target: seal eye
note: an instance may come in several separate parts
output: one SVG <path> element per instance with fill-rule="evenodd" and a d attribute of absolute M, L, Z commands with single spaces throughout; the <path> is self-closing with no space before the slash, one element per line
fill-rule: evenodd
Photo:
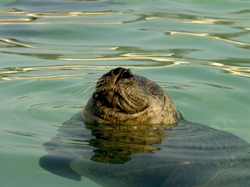
<path fill-rule="evenodd" d="M 94 93 L 96 94 L 93 94 L 92 98 L 93 96 L 93 99 L 97 99 L 99 95 L 100 94 Z"/>
<path fill-rule="evenodd" d="M 149 87 L 147 89 L 149 93 L 155 96 L 159 95 L 158 94 L 156 90 L 153 89 L 155 88 Z"/>
<path fill-rule="evenodd" d="M 151 92 L 153 95 L 157 95 L 157 92 L 153 90 L 151 90 Z"/>

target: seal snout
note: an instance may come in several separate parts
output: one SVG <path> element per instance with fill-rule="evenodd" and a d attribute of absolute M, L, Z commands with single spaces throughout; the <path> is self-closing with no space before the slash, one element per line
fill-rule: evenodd
<path fill-rule="evenodd" d="M 126 69 L 119 67 L 115 69 L 114 69 L 109 72 L 109 74 L 114 80 L 114 84 L 115 84 L 121 79 L 128 79 L 134 77 L 130 70 L 131 69 Z"/>
<path fill-rule="evenodd" d="M 95 100 L 97 101 L 98 100 L 102 102 L 102 105 L 109 106 L 107 107 L 112 108 L 121 111 L 125 111 L 128 113 L 136 113 L 137 109 L 140 110 L 145 108 L 144 103 L 145 102 L 139 102 L 139 106 L 137 107 L 136 107 L 138 100 L 134 101 L 133 98 L 131 99 L 130 95 L 133 94 L 133 90 L 126 85 L 127 84 L 133 85 L 135 80 L 134 76 L 129 69 L 126 69 L 119 67 L 118 68 L 110 70 L 109 72 L 102 77 L 102 82 L 103 80 L 102 86 L 98 87 L 94 95 L 95 95 Z M 127 88 L 126 92 L 123 91 L 125 87 Z M 129 92 L 130 94 L 126 93 Z"/>
<path fill-rule="evenodd" d="M 96 89 L 97 87 L 98 91 L 109 90 L 117 91 L 118 88 L 123 86 L 123 85 L 128 83 L 133 84 L 136 82 L 134 75 L 133 75 L 129 69 L 125 69 L 120 67 L 119 68 L 113 69 L 111 70 L 107 73 L 102 76 L 98 81 L 96 85 Z"/>

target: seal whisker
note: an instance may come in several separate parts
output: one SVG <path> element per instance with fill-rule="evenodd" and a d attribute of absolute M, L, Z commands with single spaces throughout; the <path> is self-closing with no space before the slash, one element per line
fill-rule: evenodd
<path fill-rule="evenodd" d="M 69 94 L 77 90 L 77 89 L 81 89 L 78 91 L 77 92 L 77 93 L 83 89 L 79 87 L 82 87 L 83 85 L 90 84 L 92 87 L 93 84 L 97 82 L 98 81 L 92 81 L 90 82 L 86 82 L 82 83 L 78 86 L 69 92 L 67 93 Z"/>
<path fill-rule="evenodd" d="M 67 94 L 69 94 L 80 88 L 81 86 L 85 84 L 86 83 L 83 83 L 81 84 L 72 90 Z"/>
<path fill-rule="evenodd" d="M 83 93 L 86 93 L 90 88 L 94 87 L 94 85 L 90 85 L 87 89 L 85 89 Z M 84 89 L 84 87 L 82 88 L 78 91 L 77 90 L 77 94 Z"/>
<path fill-rule="evenodd" d="M 82 93 L 77 95 L 65 102 L 63 105 L 64 106 L 69 102 L 78 97 L 86 93 L 84 92 Z M 90 92 L 83 97 L 85 97 L 90 93 L 92 92 Z"/>
<path fill-rule="evenodd" d="M 85 92 L 83 93 L 79 95 L 83 95 L 82 94 L 86 93 L 87 94 L 83 96 L 86 97 L 87 96 L 91 93 L 93 92 L 91 91 L 90 89 L 88 93 Z"/>
<path fill-rule="evenodd" d="M 78 93 L 86 87 L 81 88 L 80 90 L 77 92 L 77 95 L 73 97 L 64 103 L 63 106 L 65 106 L 68 102 L 72 101 L 74 99 L 82 95 L 84 95 L 85 98 L 87 95 L 89 95 L 89 93 L 93 92 L 90 89 L 94 87 L 94 85 L 89 85 L 85 91 L 79 94 Z M 73 91 L 80 87 L 79 85 L 76 89 L 72 90 L 70 93 L 73 92 Z M 86 94 L 86 92 L 89 90 L 89 92 Z M 82 86 L 83 84 L 81 84 Z M 85 93 L 86 95 L 84 95 Z"/>

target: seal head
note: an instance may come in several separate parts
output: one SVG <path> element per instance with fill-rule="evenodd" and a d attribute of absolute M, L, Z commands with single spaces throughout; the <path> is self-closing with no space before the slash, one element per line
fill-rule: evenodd
<path fill-rule="evenodd" d="M 162 88 L 152 81 L 144 77 L 138 75 L 132 74 L 129 69 L 120 68 L 116 68 L 103 75 L 98 81 L 96 85 L 96 88 L 91 97 L 82 111 L 83 118 L 89 122 L 97 123 L 112 124 L 173 124 L 178 122 L 180 115 L 169 97 Z"/>

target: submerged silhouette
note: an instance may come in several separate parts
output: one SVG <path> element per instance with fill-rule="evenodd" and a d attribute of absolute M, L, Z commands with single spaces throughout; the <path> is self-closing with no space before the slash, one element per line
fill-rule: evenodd
<path fill-rule="evenodd" d="M 245 187 L 250 186 L 250 144 L 236 136 L 230 133 L 218 130 L 199 124 L 186 121 L 181 116 L 166 93 L 155 83 L 138 75 L 134 75 L 128 70 L 117 68 L 102 76 L 97 83 L 96 88 L 83 111 L 78 113 L 63 124 L 58 130 L 58 134 L 43 145 L 49 154 L 40 158 L 40 166 L 54 174 L 74 180 L 81 180 L 82 175 L 105 187 L 115 186 L 126 187 L 179 187 L 199 186 L 206 187 Z"/>
<path fill-rule="evenodd" d="M 65 122 L 59 130 L 57 135 L 43 145 L 49 154 L 41 157 L 40 162 L 41 167 L 57 175 L 75 180 L 80 180 L 82 175 L 103 186 L 203 186 L 250 186 L 250 144 L 234 135 L 230 133 L 214 129 L 201 124 L 191 123 L 183 119 L 175 126 L 146 125 L 142 126 L 129 125 L 125 126 L 114 125 L 112 126 L 103 124 L 98 127 L 90 123 L 86 123 L 79 112 L 69 120 Z"/>

